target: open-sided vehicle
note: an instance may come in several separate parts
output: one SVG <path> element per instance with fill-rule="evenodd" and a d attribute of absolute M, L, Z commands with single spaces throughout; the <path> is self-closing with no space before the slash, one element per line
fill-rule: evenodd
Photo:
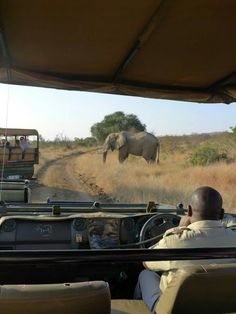
<path fill-rule="evenodd" d="M 167 260 L 203 259 L 235 256 L 235 248 L 178 249 L 155 250 L 146 248 L 159 240 L 167 229 L 177 226 L 181 217 L 186 212 L 182 206 L 170 206 L 151 202 L 147 204 L 102 204 L 98 202 L 76 202 L 48 200 L 47 204 L 3 204 L 0 208 L 1 217 L 0 250 L 0 267 L 2 290 L 1 300 L 3 313 L 20 313 L 26 309 L 28 313 L 42 313 L 46 311 L 60 313 L 150 313 L 143 301 L 132 300 L 134 287 L 139 273 L 142 268 L 142 260 Z M 213 310 L 234 309 L 235 301 L 229 298 L 227 306 L 223 305 L 228 297 L 232 297 L 233 291 L 229 292 L 236 277 L 234 263 L 224 267 L 215 265 L 187 267 L 176 275 L 175 284 L 170 286 L 162 296 L 158 305 L 158 313 L 189 313 L 193 303 L 194 293 L 198 291 L 199 303 L 195 301 L 195 309 L 193 313 L 214 313 L 222 313 Z M 216 307 L 215 295 L 209 299 L 208 308 L 204 303 L 204 289 L 213 289 L 208 295 L 222 293 Z M 223 222 L 227 225 L 235 221 L 236 217 L 226 215 Z M 215 290 L 214 284 L 222 285 Z M 229 287 L 222 286 L 229 283 Z M 187 302 L 183 298 L 190 298 Z"/>
<path fill-rule="evenodd" d="M 37 130 L 33 129 L 5 128 L 0 128 L 0 157 L 1 177 L 0 184 L 1 188 L 0 193 L 0 197 L 1 201 L 12 202 L 19 202 L 28 203 L 30 200 L 31 191 L 30 186 L 30 180 L 32 180 L 34 176 L 34 166 L 39 163 L 39 135 Z M 22 144 L 25 142 L 27 147 Z"/>
<path fill-rule="evenodd" d="M 0 145 L 0 165 L 2 170 L 2 174 L 3 178 L 12 180 L 25 179 L 32 179 L 34 172 L 34 165 L 39 163 L 39 135 L 37 130 L 33 129 L 25 129 L 1 128 L 0 131 L 1 142 Z M 27 141 L 29 148 L 28 146 L 26 150 L 20 143 L 20 139 L 22 138 Z"/>
<path fill-rule="evenodd" d="M 234 0 L 225 1 L 205 0 L 193 1 L 145 0 L 107 1 L 91 2 L 80 0 L 55 1 L 37 0 L 33 1 L 1 0 L 0 8 L 0 82 L 4 83 L 67 89 L 200 102 L 234 102 L 236 97 L 235 61 L 236 47 L 234 36 L 236 25 L 236 4 Z M 148 245 L 158 240 L 165 230 L 177 224 L 184 211 L 183 206 L 174 207 L 157 204 L 109 204 L 50 201 L 46 204 L 13 204 L 3 203 L 0 209 L 0 280 L 1 286 L 0 303 L 1 313 L 150 313 L 142 301 L 132 300 L 132 293 L 143 261 L 157 260 L 202 260 L 202 265 L 181 269 L 176 273 L 176 277 L 158 302 L 157 313 L 236 313 L 235 285 L 236 279 L 236 264 L 204 265 L 204 259 L 236 258 L 236 247 L 195 249 L 171 249 L 159 250 L 147 249 Z M 236 219 L 232 215 L 224 217 L 232 222 Z"/>

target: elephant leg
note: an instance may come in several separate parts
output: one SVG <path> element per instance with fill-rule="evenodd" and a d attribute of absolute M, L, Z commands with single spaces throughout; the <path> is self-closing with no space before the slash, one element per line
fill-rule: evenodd
<path fill-rule="evenodd" d="M 158 144 L 156 155 L 157 155 L 156 162 L 157 163 L 159 163 L 160 149 L 160 144 Z"/>
<path fill-rule="evenodd" d="M 154 151 L 150 158 L 150 163 L 159 163 L 159 152 L 155 151 Z"/>
<path fill-rule="evenodd" d="M 119 158 L 119 162 L 122 163 L 124 162 L 126 158 Z"/>
<path fill-rule="evenodd" d="M 143 152 L 143 155 L 142 155 L 144 159 L 145 159 L 148 164 L 150 164 L 154 162 L 155 162 L 156 156 L 156 152 L 152 151 L 154 150 L 151 150 Z"/>
<path fill-rule="evenodd" d="M 128 154 L 127 156 L 119 156 L 119 162 L 122 163 L 128 158 Z"/>
<path fill-rule="evenodd" d="M 153 164 L 157 161 L 156 160 L 152 158 L 149 160 L 149 164 Z"/>
<path fill-rule="evenodd" d="M 149 157 L 143 156 L 143 157 L 146 161 L 149 165 L 151 163 L 151 159 Z"/>
<path fill-rule="evenodd" d="M 157 161 L 157 153 L 156 150 L 153 154 L 152 158 L 151 159 L 152 163 L 157 163 L 160 161 Z"/>
<path fill-rule="evenodd" d="M 128 158 L 129 154 L 127 151 L 128 150 L 122 149 L 120 149 L 119 151 L 119 155 L 118 159 L 119 157 L 119 162 L 122 163 Z"/>

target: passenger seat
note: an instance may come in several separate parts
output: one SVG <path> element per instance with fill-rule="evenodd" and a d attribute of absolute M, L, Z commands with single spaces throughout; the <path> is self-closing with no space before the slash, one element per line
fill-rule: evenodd
<path fill-rule="evenodd" d="M 0 314 L 20 314 L 24 313 L 31 314 L 90 314 L 110 314 L 111 304 L 109 287 L 108 283 L 101 281 L 91 281 L 89 282 L 56 284 L 17 285 L 4 285 L 0 286 Z"/>
<path fill-rule="evenodd" d="M 195 265 L 180 269 L 176 272 L 172 280 L 160 298 L 155 310 L 157 314 L 203 314 L 236 313 L 236 263 L 231 263 L 228 264 Z M 151 313 L 143 301 L 131 300 L 112 300 L 111 304 L 112 314 L 146 314 Z"/>

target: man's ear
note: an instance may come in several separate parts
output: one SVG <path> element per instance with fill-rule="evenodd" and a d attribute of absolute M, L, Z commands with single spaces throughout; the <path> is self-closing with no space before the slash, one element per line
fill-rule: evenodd
<path fill-rule="evenodd" d="M 192 217 L 192 209 L 191 205 L 188 205 L 188 216 L 191 217 Z"/>
<path fill-rule="evenodd" d="M 224 212 L 225 212 L 223 208 L 222 207 L 220 214 L 220 220 L 222 220 L 224 216 Z"/>

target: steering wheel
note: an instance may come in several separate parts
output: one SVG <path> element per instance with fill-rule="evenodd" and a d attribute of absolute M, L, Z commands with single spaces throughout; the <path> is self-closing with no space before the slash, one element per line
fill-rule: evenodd
<path fill-rule="evenodd" d="M 157 214 L 148 219 L 144 224 L 140 232 L 139 238 L 139 242 L 144 242 L 149 239 L 151 240 L 153 237 L 153 241 L 148 241 L 148 243 L 144 243 L 140 244 L 140 247 L 145 248 L 146 248 L 152 245 L 160 240 L 165 232 L 169 229 L 175 227 L 179 225 L 180 217 L 174 214 Z"/>

